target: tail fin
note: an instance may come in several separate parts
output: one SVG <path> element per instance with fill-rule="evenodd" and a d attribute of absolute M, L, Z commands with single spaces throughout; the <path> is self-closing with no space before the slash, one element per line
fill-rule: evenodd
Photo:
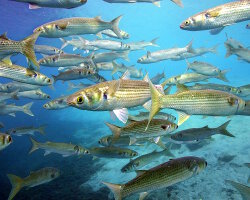
<path fill-rule="evenodd" d="M 101 182 L 104 184 L 113 192 L 115 200 L 122 200 L 122 185 L 109 183 L 105 182 Z"/>
<path fill-rule="evenodd" d="M 68 45 L 68 41 L 63 38 L 60 38 L 61 42 L 63 43 L 61 47 L 61 49 L 63 49 Z"/>
<path fill-rule="evenodd" d="M 151 107 L 148 123 L 146 129 L 147 130 L 150 123 L 153 118 L 160 110 L 161 105 L 161 101 L 160 101 L 163 96 L 164 95 L 160 93 L 155 87 L 152 83 L 150 79 L 149 82 L 149 83 L 151 94 Z"/>
<path fill-rule="evenodd" d="M 31 112 L 31 109 L 30 111 L 32 104 L 33 106 L 33 102 L 31 102 L 23 106 L 23 112 L 28 115 L 33 116 L 35 115 Z"/>
<path fill-rule="evenodd" d="M 42 125 L 44 126 L 40 126 L 37 131 L 41 134 L 44 135 L 45 133 L 45 131 L 46 125 Z"/>
<path fill-rule="evenodd" d="M 210 49 L 210 52 L 216 54 L 218 54 L 217 49 L 219 45 L 218 43 L 217 45 L 216 45 Z"/>
<path fill-rule="evenodd" d="M 223 81 L 228 82 L 230 81 L 225 77 L 227 76 L 225 76 L 228 71 L 229 70 L 224 70 L 220 72 L 218 76 L 219 77 L 215 77 Z"/>
<path fill-rule="evenodd" d="M 18 90 L 16 91 L 15 91 L 10 94 L 12 99 L 19 100 L 18 95 L 19 90 Z"/>
<path fill-rule="evenodd" d="M 38 67 L 39 70 L 39 64 L 36 59 L 36 56 L 34 50 L 34 46 L 36 41 L 40 34 L 40 32 L 36 32 L 38 33 L 35 33 L 26 38 L 22 41 L 22 52 L 27 58 L 31 63 Z"/>
<path fill-rule="evenodd" d="M 242 197 L 242 199 L 247 200 L 249 200 L 250 192 L 250 188 L 248 186 L 235 182 L 230 180 L 226 180 L 226 182 L 231 184 L 232 186 L 238 190 Z"/>
<path fill-rule="evenodd" d="M 55 84 L 57 80 L 57 76 L 53 75 L 52 74 L 53 81 Z"/>
<path fill-rule="evenodd" d="M 226 45 L 225 46 L 227 51 L 225 57 L 227 58 L 231 56 L 232 54 L 233 56 L 232 48 L 230 46 Z"/>
<path fill-rule="evenodd" d="M 118 72 L 118 69 L 119 67 L 117 63 L 113 61 L 112 63 L 113 67 L 113 71 L 112 71 L 111 75 L 113 75 Z"/>
<path fill-rule="evenodd" d="M 184 7 L 182 1 L 180 0 L 170 0 L 173 2 L 177 5 L 181 7 Z"/>
<path fill-rule="evenodd" d="M 129 51 L 124 51 L 120 53 L 122 59 L 126 60 L 124 61 L 129 61 L 129 57 L 128 56 L 130 51 L 128 50 Z"/>
<path fill-rule="evenodd" d="M 32 138 L 30 136 L 31 143 L 32 141 L 32 146 L 30 152 L 29 150 L 29 154 L 30 154 L 38 149 L 39 149 L 39 143 Z"/>
<path fill-rule="evenodd" d="M 188 71 L 189 70 L 191 66 L 188 60 L 186 59 L 185 59 L 187 66 L 188 66 L 186 71 Z"/>
<path fill-rule="evenodd" d="M 156 42 L 159 38 L 158 36 L 157 38 L 156 38 L 152 40 L 151 39 L 152 46 L 154 46 L 159 47 L 158 43 L 157 45 Z"/>
<path fill-rule="evenodd" d="M 8 198 L 8 200 L 12 200 L 16 195 L 22 188 L 23 186 L 22 187 L 23 180 L 19 177 L 15 175 L 9 174 L 7 174 L 7 176 L 9 179 L 11 183 L 12 187 L 11 193 L 10 194 Z"/>
<path fill-rule="evenodd" d="M 74 84 L 70 82 L 68 82 L 68 87 L 67 91 L 70 91 L 74 89 Z"/>
<path fill-rule="evenodd" d="M 231 120 L 230 120 L 226 122 L 217 128 L 219 132 L 219 134 L 220 134 L 231 137 L 236 137 L 233 135 L 228 131 L 226 129 Z"/>
<path fill-rule="evenodd" d="M 107 127 L 108 126 L 112 133 L 114 137 L 115 138 L 119 138 L 119 136 L 120 138 L 121 128 L 112 124 L 106 122 Z"/>
<path fill-rule="evenodd" d="M 120 30 L 118 26 L 119 26 L 119 23 L 122 17 L 122 15 L 120 15 L 120 16 L 111 21 L 111 30 L 119 37 L 117 38 L 123 39 L 122 34 L 121 36 Z"/>
<path fill-rule="evenodd" d="M 187 48 L 187 52 L 191 53 L 195 53 L 195 51 L 192 46 L 193 40 L 191 40 L 186 47 Z"/>

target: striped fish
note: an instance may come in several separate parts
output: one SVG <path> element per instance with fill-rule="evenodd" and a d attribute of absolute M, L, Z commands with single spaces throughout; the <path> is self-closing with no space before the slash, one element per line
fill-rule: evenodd
<path fill-rule="evenodd" d="M 102 183 L 109 187 L 114 194 L 115 200 L 121 200 L 126 197 L 136 193 L 140 193 L 140 199 L 146 196 L 148 191 L 152 191 L 158 189 L 165 188 L 188 179 L 198 174 L 206 168 L 207 162 L 203 159 L 196 157 L 183 157 L 177 159 L 171 160 L 148 170 L 137 171 L 137 177 L 128 182 L 124 184 L 115 184 L 104 182 Z"/>
<path fill-rule="evenodd" d="M 26 68 L 16 65 L 12 64 L 12 65 L 0 61 L 0 77 L 3 77 L 11 79 L 15 81 L 36 85 L 46 86 L 50 85 L 54 84 L 53 83 L 50 78 L 36 71 Z"/>

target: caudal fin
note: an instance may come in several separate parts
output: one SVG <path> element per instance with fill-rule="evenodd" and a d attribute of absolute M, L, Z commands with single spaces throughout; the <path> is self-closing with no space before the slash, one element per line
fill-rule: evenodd
<path fill-rule="evenodd" d="M 177 5 L 181 7 L 184 7 L 182 1 L 180 0 L 170 0 L 173 2 Z"/>
<path fill-rule="evenodd" d="M 218 54 L 218 51 L 217 51 L 219 44 L 215 45 L 215 46 L 211 48 L 209 52 L 216 54 Z"/>
<path fill-rule="evenodd" d="M 120 15 L 120 16 L 111 21 L 111 30 L 116 34 L 118 38 L 123 39 L 122 35 L 121 35 L 119 27 L 119 23 L 122 17 L 122 15 Z"/>
<path fill-rule="evenodd" d="M 233 56 L 233 48 L 229 47 L 231 46 L 225 45 L 227 51 L 225 57 L 227 58 L 231 56 L 232 54 Z"/>
<path fill-rule="evenodd" d="M 36 56 L 34 50 L 34 46 L 36 41 L 40 34 L 40 32 L 37 32 L 29 36 L 22 41 L 22 52 L 27 58 L 29 62 L 33 64 L 39 69 L 40 67 L 39 68 L 39 63 L 37 61 Z"/>
<path fill-rule="evenodd" d="M 152 40 L 151 41 L 152 46 L 154 46 L 159 47 L 159 45 L 155 42 L 160 38 L 158 37 L 156 38 L 155 38 Z"/>
<path fill-rule="evenodd" d="M 186 47 L 187 51 L 187 52 L 191 53 L 195 53 L 195 51 L 192 46 L 193 42 L 193 40 L 191 40 Z"/>
<path fill-rule="evenodd" d="M 23 186 L 22 187 L 23 180 L 19 177 L 15 175 L 9 174 L 7 174 L 7 176 L 9 179 L 11 183 L 12 187 L 11 193 L 10 194 L 8 198 L 8 200 L 12 200 L 16 195 L 22 188 Z"/>
<path fill-rule="evenodd" d="M 120 138 L 121 128 L 112 124 L 106 122 L 105 124 L 108 126 L 112 133 L 114 137 L 115 138 L 119 138 L 119 136 Z"/>
<path fill-rule="evenodd" d="M 107 182 L 101 182 L 104 184 L 113 192 L 115 200 L 122 200 L 122 185 L 109 183 Z"/>
<path fill-rule="evenodd" d="M 230 120 L 226 122 L 217 128 L 219 130 L 219 134 L 220 134 L 231 137 L 236 137 L 233 135 L 228 131 L 227 132 L 227 128 L 228 124 L 232 121 Z"/>
<path fill-rule="evenodd" d="M 40 126 L 38 129 L 38 132 L 43 135 L 45 135 L 45 131 L 46 125 L 42 125 L 44 126 Z"/>
<path fill-rule="evenodd" d="M 39 149 L 39 143 L 32 138 L 30 136 L 31 143 L 32 141 L 32 146 L 30 152 L 29 150 L 29 154 L 30 154 L 38 149 Z"/>
<path fill-rule="evenodd" d="M 55 84 L 57 80 L 57 76 L 53 75 L 52 74 L 53 81 Z"/>
<path fill-rule="evenodd" d="M 241 195 L 243 200 L 249 200 L 250 196 L 250 187 L 236 182 L 230 180 L 226 180 L 226 182 L 231 184 L 234 188 L 238 190 Z"/>
<path fill-rule="evenodd" d="M 33 106 L 33 102 L 31 102 L 23 106 L 23 112 L 28 115 L 33 116 L 35 115 L 31 112 L 31 109 L 30 111 L 32 104 Z"/>
<path fill-rule="evenodd" d="M 111 75 L 113 75 L 118 72 L 118 69 L 119 67 L 117 63 L 113 61 L 112 63 L 113 67 L 113 71 L 112 71 Z"/>
<path fill-rule="evenodd" d="M 122 59 L 124 59 L 124 60 L 129 62 L 130 61 L 128 56 L 130 51 L 128 50 L 129 51 L 124 51 L 120 53 Z"/>
<path fill-rule="evenodd" d="M 221 71 L 217 77 L 215 77 L 225 82 L 229 82 L 229 80 L 225 77 L 227 76 L 225 76 L 228 71 L 229 70 L 225 70 Z"/>
<path fill-rule="evenodd" d="M 67 45 L 68 47 L 68 41 L 63 38 L 60 38 L 61 42 L 63 43 L 61 47 L 61 49 L 64 49 Z"/>

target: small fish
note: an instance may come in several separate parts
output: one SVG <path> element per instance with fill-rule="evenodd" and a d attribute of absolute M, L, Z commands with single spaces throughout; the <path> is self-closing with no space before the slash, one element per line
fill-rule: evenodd
<path fill-rule="evenodd" d="M 230 57 L 232 55 L 236 55 L 238 58 L 238 60 L 246 61 L 246 62 L 250 63 L 250 50 L 247 48 L 234 48 L 227 45 L 225 45 L 227 50 L 226 57 Z"/>
<path fill-rule="evenodd" d="M 6 33 L 0 36 L 0 60 L 7 57 L 7 61 L 10 62 L 9 57 L 14 54 L 20 53 L 26 56 L 27 59 L 33 64 L 37 67 L 39 68 L 39 65 L 36 59 L 35 53 L 34 50 L 34 45 L 40 33 L 41 32 L 38 32 L 33 34 L 21 41 L 17 41 L 11 40 L 8 38 L 7 39 Z"/>
<path fill-rule="evenodd" d="M 224 42 L 226 49 L 228 47 L 234 49 L 245 48 L 243 44 L 242 44 L 238 41 L 232 38 L 233 37 L 228 37 L 227 33 L 226 36 L 227 40 L 225 42 L 225 44 Z M 228 55 L 225 56 L 228 57 Z"/>
<path fill-rule="evenodd" d="M 37 53 L 39 53 L 43 55 L 52 55 L 65 53 L 62 50 L 55 47 L 50 46 L 46 45 L 35 45 L 34 47 L 34 51 Z"/>
<path fill-rule="evenodd" d="M 12 64 L 12 65 L 0 61 L 0 77 L 8 78 L 13 80 L 16 81 L 29 84 L 44 86 L 48 86 L 53 84 L 50 78 L 49 78 L 45 75 L 44 75 L 39 72 L 26 68 L 16 65 Z"/>
<path fill-rule="evenodd" d="M 37 171 L 31 171 L 29 176 L 24 178 L 21 178 L 15 175 L 9 174 L 7 174 L 12 186 L 12 189 L 10 194 L 8 198 L 8 200 L 12 200 L 21 189 L 25 187 L 31 188 L 36 186 L 44 184 L 52 181 L 60 176 L 60 172 L 58 169 L 49 167 L 45 167 L 47 168 L 43 168 Z"/>
<path fill-rule="evenodd" d="M 49 102 L 43 105 L 43 109 L 44 108 L 48 110 L 57 110 L 67 108 L 70 106 L 67 103 L 67 98 L 70 96 L 64 96 L 53 100 L 52 100 Z"/>
<path fill-rule="evenodd" d="M 123 167 L 122 167 L 121 171 L 124 173 L 127 173 L 139 170 L 141 168 L 142 168 L 147 165 L 158 159 L 163 156 L 170 157 L 174 157 L 174 155 L 167 149 L 164 150 L 159 152 L 158 153 L 155 149 L 153 152 L 146 154 L 143 155 L 138 157 L 133 160 L 129 160 L 131 161 Z"/>
<path fill-rule="evenodd" d="M 238 190 L 243 200 L 250 200 L 250 187 L 246 185 L 245 185 L 229 180 L 224 181 L 227 183 L 230 183 L 234 188 Z"/>
<path fill-rule="evenodd" d="M 82 83 L 76 84 L 69 82 L 68 83 L 68 91 L 76 89 L 78 90 L 91 86 L 91 84 L 86 84 Z"/>
<path fill-rule="evenodd" d="M 43 135 L 45 134 L 45 130 L 46 126 L 35 127 L 31 126 L 33 127 L 25 127 L 13 128 L 9 130 L 6 131 L 7 134 L 18 136 L 27 135 L 33 135 L 37 132 Z"/>
<path fill-rule="evenodd" d="M 96 66 L 98 70 L 103 71 L 113 71 L 114 67 L 113 63 L 114 65 L 114 63 L 117 64 L 114 60 L 113 62 L 105 62 L 97 63 Z"/>
<path fill-rule="evenodd" d="M 167 120 L 157 119 L 153 119 L 151 124 L 145 132 L 145 127 L 147 126 L 148 122 L 148 120 L 136 121 L 132 121 L 128 124 L 127 124 L 123 127 L 121 127 L 108 123 L 105 124 L 108 126 L 115 138 L 119 138 L 121 136 L 129 136 L 132 138 L 149 138 L 161 136 L 168 134 L 176 130 L 178 127 L 176 124 Z"/>
<path fill-rule="evenodd" d="M 13 92 L 17 91 L 21 92 L 25 91 L 36 90 L 40 88 L 42 86 L 29 84 L 18 82 L 13 82 L 15 81 L 8 83 L 4 84 L 0 84 L 0 92 L 12 93 Z"/>
<path fill-rule="evenodd" d="M 85 50 L 87 54 L 90 51 L 94 51 L 98 50 L 98 48 L 93 46 L 87 45 L 86 46 L 85 41 L 82 37 L 78 36 L 76 37 L 79 39 L 65 40 L 64 38 L 60 38 L 61 42 L 63 43 L 61 47 L 61 49 L 62 49 L 69 45 L 73 46 L 73 51 L 77 50 L 77 49 L 81 50 Z"/>
<path fill-rule="evenodd" d="M 207 76 L 211 76 L 220 77 L 220 79 L 226 81 L 224 82 L 228 82 L 227 77 L 226 79 L 225 74 L 229 71 L 227 70 L 221 70 L 218 68 L 208 63 L 204 62 L 195 61 L 192 63 L 190 63 L 187 61 L 188 68 L 186 69 L 188 70 L 190 69 L 195 72 L 199 74 L 201 74 Z"/>
<path fill-rule="evenodd" d="M 29 103 L 23 106 L 17 106 L 14 104 L 7 104 L 9 105 L 4 104 L 0 104 L 0 115 L 9 115 L 15 117 L 15 113 L 18 112 L 22 112 L 30 116 L 34 116 L 30 109 L 33 104 L 33 102 Z"/>
<path fill-rule="evenodd" d="M 160 7 L 160 1 L 162 0 L 131 0 L 133 1 L 129 0 L 102 0 L 109 3 L 141 3 L 139 2 L 147 3 L 151 3 L 158 7 Z M 177 0 L 172 0 L 175 1 Z"/>
<path fill-rule="evenodd" d="M 122 136 L 118 138 L 116 138 L 112 135 L 107 135 L 109 136 L 105 136 L 101 138 L 98 142 L 100 145 L 105 146 L 118 146 L 118 147 L 122 146 L 126 146 L 141 145 L 139 144 L 137 143 L 144 143 L 145 141 L 145 139 L 144 138 L 140 139 L 142 138 L 133 138 L 129 136 Z"/>
<path fill-rule="evenodd" d="M 175 133 L 170 136 L 171 140 L 175 143 L 181 144 L 183 143 L 187 144 L 192 143 L 197 143 L 205 139 L 210 139 L 212 135 L 218 134 L 227 136 L 232 137 L 236 137 L 233 135 L 226 129 L 231 120 L 229 120 L 220 126 L 216 128 L 210 128 L 207 126 L 200 128 L 193 128 L 180 131 Z"/>
<path fill-rule="evenodd" d="M 118 72 L 122 73 L 122 74 L 126 72 L 127 71 L 129 72 L 130 76 L 130 77 L 135 78 L 142 78 L 143 76 L 143 74 L 142 69 L 139 69 L 138 71 L 137 67 L 136 69 L 134 65 L 130 66 L 126 66 L 123 64 L 118 64 L 115 62 L 113 62 L 113 68 L 112 75 L 113 75 Z"/>
<path fill-rule="evenodd" d="M 20 99 L 20 97 L 32 99 L 37 100 L 41 100 L 50 99 L 50 95 L 47 94 L 41 91 L 41 89 L 37 89 L 39 90 L 32 90 L 28 91 L 18 92 L 18 95 L 17 95 Z"/>
<path fill-rule="evenodd" d="M 151 82 L 154 84 L 159 84 L 161 80 L 166 78 L 165 75 L 165 73 L 163 72 L 161 73 L 157 73 L 157 75 L 155 75 L 152 79 L 151 77 Z"/>
<path fill-rule="evenodd" d="M 128 182 L 124 184 L 115 184 L 103 182 L 113 193 L 116 200 L 121 200 L 128 196 L 132 195 L 130 194 L 140 193 L 140 198 L 145 197 L 149 191 L 153 191 L 154 190 L 168 187 L 197 175 L 207 167 L 207 163 L 204 159 L 196 157 L 183 157 L 181 158 L 173 159 L 148 170 L 142 170 L 137 171 L 137 177 Z"/>
<path fill-rule="evenodd" d="M 250 84 L 246 84 L 248 85 L 243 85 L 239 87 L 239 89 L 238 96 L 242 97 L 246 97 L 250 96 Z"/>
<path fill-rule="evenodd" d="M 60 67 L 75 66 L 79 65 L 84 62 L 90 62 L 92 61 L 90 57 L 83 57 L 79 55 L 73 54 L 56 54 L 58 55 L 54 55 L 46 57 L 43 58 L 38 61 L 40 65 L 50 67 Z"/>
<path fill-rule="evenodd" d="M 66 18 L 50 22 L 39 27 L 34 30 L 34 32 L 41 32 L 40 35 L 41 37 L 54 38 L 58 38 L 70 36 L 75 35 L 91 34 L 95 34 L 103 30 L 109 29 L 113 31 L 121 40 L 122 38 L 122 34 L 121 36 L 119 28 L 118 26 L 122 16 L 120 16 L 116 18 L 110 22 L 106 22 L 104 21 L 98 16 L 99 17 L 91 18 L 82 18 L 78 17 L 74 18 Z"/>
<path fill-rule="evenodd" d="M 74 155 L 80 155 L 81 153 L 85 154 L 89 154 L 89 150 L 88 150 L 85 148 L 78 145 L 76 145 L 69 143 L 58 143 L 50 142 L 40 143 L 36 141 L 32 138 L 30 138 L 32 143 L 32 148 L 30 149 L 29 154 L 30 154 L 38 149 L 42 149 L 45 150 L 44 156 L 46 156 L 50 154 L 51 153 L 56 153 L 61 155 L 64 157 L 66 157 Z"/>
<path fill-rule="evenodd" d="M 194 53 L 194 49 L 192 47 L 192 40 L 186 47 L 180 48 L 173 48 L 161 50 L 153 52 L 147 52 L 147 55 L 145 55 L 140 58 L 139 58 L 137 62 L 142 64 L 146 64 L 153 63 L 165 60 L 178 58 L 180 55 L 187 52 Z"/>
<path fill-rule="evenodd" d="M 27 3 L 29 3 L 29 9 L 38 9 L 42 7 L 55 8 L 63 8 L 70 9 L 78 7 L 83 5 L 88 1 L 86 0 L 10 0 L 13 1 Z"/>
<path fill-rule="evenodd" d="M 110 37 L 119 39 L 119 38 L 112 30 L 106 29 L 108 30 L 104 30 L 96 34 L 98 37 L 102 38 L 102 34 L 107 36 Z M 126 32 L 122 30 L 120 30 L 120 33 L 122 37 L 122 39 L 129 39 L 130 37 L 129 33 Z"/>
<path fill-rule="evenodd" d="M 113 147 L 93 147 L 91 148 L 90 149 L 90 154 L 96 157 L 114 158 L 120 158 L 120 159 L 136 157 L 138 154 L 137 152 L 130 149 L 125 148 Z"/>
<path fill-rule="evenodd" d="M 96 53 L 92 58 L 94 62 L 94 63 L 111 62 L 115 60 L 120 58 L 126 61 L 130 61 L 129 60 L 128 56 L 130 51 L 124 51 L 118 52 L 112 51 L 112 52 Z"/>
<path fill-rule="evenodd" d="M 156 44 L 156 42 L 158 38 L 158 37 L 154 39 L 149 42 L 144 41 L 136 42 L 131 42 L 126 44 L 130 46 L 130 50 L 132 51 L 139 50 L 143 50 L 147 47 L 152 46 L 158 47 L 160 46 Z"/>
<path fill-rule="evenodd" d="M 232 2 L 221 5 L 201 12 L 195 15 L 190 17 L 181 23 L 180 28 L 184 30 L 193 31 L 207 30 L 222 29 L 226 26 L 227 26 L 240 22 L 245 21 L 250 19 L 250 4 L 249 0 L 242 0 L 240 1 Z"/>
<path fill-rule="evenodd" d="M 154 86 L 150 81 L 152 105 L 149 118 L 149 123 L 156 113 L 160 111 L 160 109 L 166 108 L 173 109 L 177 111 L 179 116 L 178 125 L 180 125 L 188 119 L 192 115 L 222 116 L 229 116 L 234 115 L 241 111 L 243 111 L 246 106 L 245 101 L 238 97 L 232 94 L 223 91 L 215 90 L 190 90 L 186 87 L 182 85 L 178 84 L 177 85 L 178 90 L 176 94 L 165 95 L 159 92 Z"/>
<path fill-rule="evenodd" d="M 0 133 L 0 151 L 4 149 L 9 146 L 12 142 L 12 137 L 8 134 Z"/>
<path fill-rule="evenodd" d="M 149 113 L 150 112 L 139 112 L 139 114 L 137 115 L 129 115 L 128 118 L 129 120 L 136 121 L 141 121 L 147 119 L 148 119 Z M 171 122 L 174 122 L 176 119 L 176 117 L 170 114 L 162 112 L 160 112 L 156 114 L 154 118 L 154 119 L 158 119 L 167 120 Z"/>
<path fill-rule="evenodd" d="M 0 103 L 6 101 L 4 100 L 13 99 L 18 100 L 19 99 L 18 96 L 18 91 L 18 90 L 11 93 L 4 93 L 0 92 Z"/>

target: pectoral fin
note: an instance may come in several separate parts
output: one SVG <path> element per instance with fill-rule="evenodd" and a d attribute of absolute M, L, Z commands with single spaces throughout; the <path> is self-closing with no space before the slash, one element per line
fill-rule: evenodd
<path fill-rule="evenodd" d="M 122 108 L 122 109 L 113 110 L 114 113 L 119 120 L 125 124 L 127 122 L 128 118 L 128 110 L 126 108 Z"/>

